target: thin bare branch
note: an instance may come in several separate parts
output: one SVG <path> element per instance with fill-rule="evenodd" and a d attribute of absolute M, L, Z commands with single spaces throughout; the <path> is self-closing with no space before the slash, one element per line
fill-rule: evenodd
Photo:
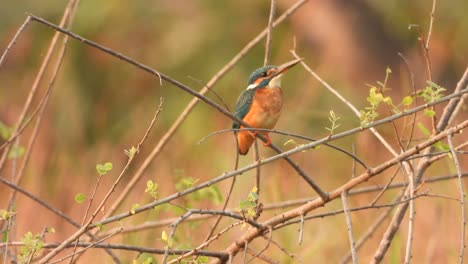
<path fill-rule="evenodd" d="M 183 259 L 193 255 L 200 251 L 202 249 L 209 245 L 211 242 L 219 238 L 220 236 L 228 231 L 233 228 L 243 223 L 243 221 L 239 221 L 241 222 L 236 222 L 228 226 L 222 230 L 217 234 L 211 238 L 207 241 L 203 243 L 194 249 L 190 251 L 180 255 L 179 257 L 167 263 L 170 264 L 171 264 L 179 262 Z"/>
<path fill-rule="evenodd" d="M 464 263 L 464 253 L 466 245 L 466 238 L 465 240 L 466 232 L 466 216 L 465 201 L 464 184 L 461 177 L 462 173 L 461 167 L 458 158 L 457 154 L 454 148 L 453 139 L 452 140 L 453 135 L 450 135 L 447 137 L 451 153 L 451 157 L 454 163 L 458 176 L 458 183 L 460 195 L 461 218 L 461 228 L 460 247 L 459 262 L 460 264 Z"/>
<path fill-rule="evenodd" d="M 107 249 L 123 250 L 127 251 L 140 252 L 153 254 L 164 255 L 164 249 L 159 249 L 152 247 L 145 247 L 135 246 L 124 244 L 113 244 L 99 243 L 83 242 L 79 242 L 77 247 L 89 247 Z M 199 250 L 193 253 L 194 255 L 203 256 L 213 257 L 217 258 L 228 257 L 223 252 L 211 251 Z M 179 250 L 171 249 L 168 254 L 175 255 L 182 255 L 190 252 L 193 250 Z M 61 244 L 57 243 L 45 243 L 42 248 L 49 249 L 57 248 Z M 12 242 L 10 246 L 20 247 L 26 244 L 23 242 Z M 0 248 L 6 247 L 4 242 L 0 243 Z M 67 246 L 69 248 L 75 246 L 71 244 Z"/>
<path fill-rule="evenodd" d="M 273 28 L 273 24 L 274 18 L 276 11 L 276 0 L 270 0 L 271 4 L 270 8 L 270 12 L 267 30 L 267 37 L 265 47 L 265 51 L 264 62 L 263 66 L 267 66 L 269 63 L 271 51 L 272 36 Z"/>
<path fill-rule="evenodd" d="M 260 128 L 241 128 L 237 129 L 226 129 L 213 132 L 209 134 L 200 140 L 198 141 L 198 145 L 212 136 L 223 133 L 226 133 L 236 131 L 252 131 L 265 132 L 293 137 L 309 141 L 315 141 L 317 140 L 303 135 L 301 135 L 277 130 Z M 361 165 L 362 165 L 366 170 L 370 168 L 360 159 L 357 156 L 350 152 L 342 148 L 333 145 L 328 143 L 324 143 L 324 145 L 331 148 L 341 152 L 350 157 Z"/>
<path fill-rule="evenodd" d="M 352 226 L 352 223 L 348 205 L 347 198 L 347 191 L 343 191 L 341 194 L 341 198 L 343 206 L 343 210 L 345 215 L 346 223 L 348 234 L 350 245 L 350 250 L 353 262 L 353 264 L 357 264 L 358 262 L 355 244 Z"/>
<path fill-rule="evenodd" d="M 8 45 L 0 58 L 0 69 L 1 69 L 6 58 L 8 54 L 12 48 L 16 43 L 19 37 L 23 32 L 29 24 L 31 21 L 31 17 L 29 16 L 27 16 L 25 20 L 16 33 Z"/>
<path fill-rule="evenodd" d="M 360 249 L 364 243 L 374 234 L 377 229 L 384 221 L 390 214 L 391 210 L 392 211 L 393 207 L 390 207 L 384 211 L 377 219 L 367 230 L 357 242 L 355 246 L 357 252 Z M 350 252 L 342 258 L 339 263 L 341 264 L 345 264 L 349 262 L 352 258 L 352 253 Z"/>

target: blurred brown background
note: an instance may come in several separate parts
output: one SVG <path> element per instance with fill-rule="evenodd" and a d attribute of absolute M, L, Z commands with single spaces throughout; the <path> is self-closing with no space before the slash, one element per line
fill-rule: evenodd
<path fill-rule="evenodd" d="M 95 164 L 109 161 L 114 164 L 114 172 L 105 176 L 98 197 L 102 197 L 126 161 L 123 150 L 137 144 L 146 129 L 161 97 L 165 99 L 164 108 L 147 142 L 128 175 L 134 171 L 191 99 L 189 95 L 166 83 L 161 87 L 158 79 L 119 60 L 71 39 L 66 56 L 44 117 L 43 123 L 22 186 L 80 222 L 86 206 L 76 204 L 73 197 L 79 192 L 90 194 L 96 180 Z M 274 30 L 271 63 L 280 64 L 292 58 L 290 51 L 296 38 L 296 50 L 314 70 L 360 109 L 367 105 L 368 85 L 384 80 L 386 66 L 392 69 L 389 92 L 396 102 L 411 91 L 408 73 L 397 52 L 402 53 L 408 60 L 415 77 L 417 89 L 423 88 L 427 78 L 417 30 L 408 30 L 409 24 L 419 24 L 423 33 L 427 34 L 432 1 L 406 1 L 312 0 Z M 194 78 L 206 82 L 243 47 L 267 25 L 270 1 L 183 1 L 179 0 L 133 1 L 108 1 L 82 1 L 73 24 L 72 31 L 150 66 L 197 90 L 203 88 Z M 132 204 L 149 202 L 149 198 L 144 192 L 146 180 L 151 179 L 159 184 L 160 198 L 172 193 L 181 177 L 190 177 L 204 181 L 233 169 L 235 157 L 235 141 L 231 134 L 217 135 L 197 145 L 199 140 L 213 131 L 230 128 L 231 121 L 207 105 L 200 103 L 157 158 L 120 210 L 127 212 Z M 340 132 L 359 125 L 359 120 L 343 105 L 302 68 L 298 65 L 283 78 L 285 105 L 277 129 L 319 138 L 327 135 L 328 114 L 331 109 L 341 118 Z M 15 124 L 54 31 L 33 22 L 22 35 L 0 70 L 0 121 L 9 126 Z M 463 0 L 438 1 L 430 47 L 433 81 L 451 91 L 468 64 L 468 2 Z M 415 263 L 448 263 L 457 259 L 459 238 L 459 211 L 457 202 L 436 199 L 422 199 L 417 201 L 418 209 L 414 256 Z M 297 226 L 291 226 L 275 233 L 275 238 L 291 251 L 301 256 L 305 263 L 335 263 L 349 249 L 343 215 L 306 222 L 303 245 L 297 246 Z M 29 12 L 58 24 L 65 5 L 64 0 L 23 1 L 2 1 L 0 12 L 0 50 L 4 50 Z M 327 191 L 350 179 L 352 162 L 348 157 L 326 148 L 294 155 L 294 159 Z M 314 196 L 292 169 L 281 160 L 262 168 L 261 202 L 268 203 Z M 39 233 L 46 225 L 57 229 L 57 234 L 47 235 L 47 242 L 63 239 L 75 229 L 20 194 L 17 206 L 17 237 L 28 231 Z M 214 88 L 232 110 L 238 95 L 246 86 L 249 74 L 263 64 L 264 46 L 264 41 L 251 51 Z M 391 157 L 367 131 L 359 135 L 341 140 L 334 143 L 349 150 L 354 142 L 358 156 L 371 165 L 377 164 Z M 114 242 L 162 247 L 159 240 L 161 228 L 141 233 L 117 237 Z M 196 246 L 204 237 L 211 222 L 204 222 L 196 230 L 188 226 L 178 229 L 178 245 Z M 237 207 L 239 199 L 244 199 L 255 183 L 254 171 L 239 176 L 230 207 Z M 403 255 L 406 236 L 404 225 L 387 255 L 387 263 L 398 263 Z M 380 212 L 376 210 L 353 214 L 356 236 L 360 236 Z M 176 215 L 170 211 L 157 211 L 124 221 L 129 225 Z M 445 182 L 430 186 L 433 192 L 455 196 L 456 182 Z M 427 172 L 429 176 L 455 171 L 449 160 L 438 163 Z M 378 234 L 364 248 L 360 255 L 361 261 L 368 261 L 379 240 Z M 350 200 L 352 206 L 366 205 L 375 195 L 363 195 Z M 6 208 L 10 190 L 0 184 L 0 208 Z M 108 256 L 95 250 L 81 259 L 84 263 L 98 257 L 109 262 Z M 270 250 L 271 257 L 283 263 L 292 261 L 278 250 Z M 278 0 L 278 16 L 296 1 Z M 210 249 L 223 249 L 236 234 L 232 233 Z M 392 142 L 396 143 L 389 125 L 377 128 Z M 271 140 L 279 145 L 289 141 L 289 137 L 274 135 Z M 341 201 L 335 201 L 317 212 L 341 208 Z M 219 209 L 219 205 L 204 201 L 193 206 Z M 0 177 L 9 178 L 13 170 L 11 161 Z M 389 179 L 382 175 L 367 184 L 385 183 Z M 241 166 L 252 163 L 251 155 L 241 159 Z M 261 147 L 261 156 L 268 157 L 274 153 Z M 31 128 L 19 140 L 25 146 Z M 124 259 L 131 261 L 136 254 L 123 253 Z M 230 184 L 224 182 L 219 185 L 224 194 Z M 392 191 L 384 196 L 385 201 L 391 201 Z M 220 103 L 217 97 L 209 93 L 210 98 Z M 39 95 L 45 91 L 45 81 Z M 275 212 L 267 212 L 263 219 Z"/>

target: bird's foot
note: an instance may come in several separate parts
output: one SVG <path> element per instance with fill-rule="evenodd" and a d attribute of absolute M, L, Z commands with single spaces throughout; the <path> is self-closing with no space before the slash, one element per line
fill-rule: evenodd
<path fill-rule="evenodd" d="M 265 147 L 267 147 L 271 145 L 271 140 L 269 136 L 270 135 L 265 135 L 265 136 L 267 140 L 268 141 L 263 143 Z"/>

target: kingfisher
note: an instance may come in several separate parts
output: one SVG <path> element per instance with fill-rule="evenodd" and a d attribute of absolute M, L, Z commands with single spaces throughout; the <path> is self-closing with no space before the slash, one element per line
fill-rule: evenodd
<path fill-rule="evenodd" d="M 235 116 L 242 120 L 253 128 L 272 129 L 276 124 L 280 116 L 283 103 L 283 94 L 281 88 L 281 78 L 284 73 L 303 59 L 297 59 L 285 63 L 279 66 L 275 66 L 269 65 L 255 70 L 249 77 L 247 88 L 242 92 L 237 101 L 236 105 Z M 258 131 L 244 130 L 242 131 L 235 131 L 238 143 L 238 151 L 240 155 L 246 155 L 253 143 Z M 260 133 L 266 137 L 267 141 L 264 145 L 268 146 L 272 143 L 267 131 L 260 131 Z M 235 121 L 232 127 L 235 129 L 245 128 Z"/>

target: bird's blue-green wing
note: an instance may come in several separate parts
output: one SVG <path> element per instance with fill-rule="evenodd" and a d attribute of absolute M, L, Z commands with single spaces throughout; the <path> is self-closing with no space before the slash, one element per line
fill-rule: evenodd
<path fill-rule="evenodd" d="M 251 107 L 255 91 L 255 89 L 249 89 L 244 91 L 243 91 L 241 95 L 239 97 L 236 104 L 235 116 L 242 120 L 246 115 Z M 237 129 L 241 126 L 236 122 L 234 122 L 232 128 Z"/>

